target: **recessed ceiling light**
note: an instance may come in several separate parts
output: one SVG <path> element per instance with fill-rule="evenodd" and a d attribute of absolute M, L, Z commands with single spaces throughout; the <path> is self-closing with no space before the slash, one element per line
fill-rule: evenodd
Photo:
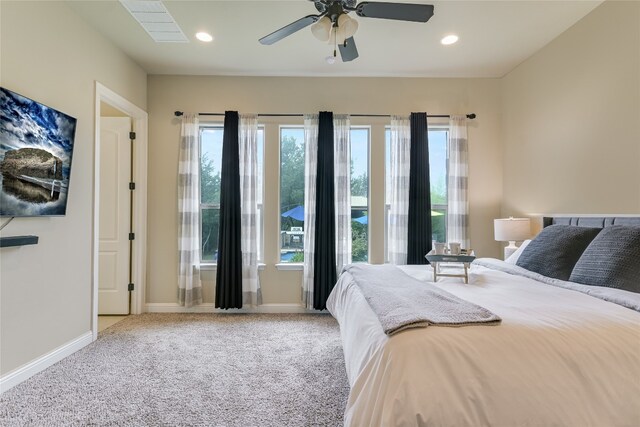
<path fill-rule="evenodd" d="M 459 38 L 457 35 L 452 34 L 446 36 L 441 39 L 441 44 L 445 45 L 449 45 L 453 44 L 457 42 Z"/>
<path fill-rule="evenodd" d="M 196 38 L 201 41 L 206 42 L 210 42 L 214 39 L 213 38 L 209 33 L 203 32 L 200 32 L 196 33 Z"/>

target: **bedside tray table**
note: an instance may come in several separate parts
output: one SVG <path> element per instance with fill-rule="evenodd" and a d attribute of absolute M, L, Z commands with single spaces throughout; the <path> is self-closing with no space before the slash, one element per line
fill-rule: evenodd
<path fill-rule="evenodd" d="M 476 258 L 473 251 L 469 254 L 452 255 L 448 254 L 436 255 L 432 249 L 425 257 L 430 263 L 433 269 L 433 281 L 436 282 L 439 277 L 459 277 L 464 279 L 464 283 L 468 285 L 468 272 L 470 265 Z M 451 273 L 443 273 L 441 269 L 441 264 L 448 264 L 453 263 L 462 264 L 463 272 L 455 274 Z"/>

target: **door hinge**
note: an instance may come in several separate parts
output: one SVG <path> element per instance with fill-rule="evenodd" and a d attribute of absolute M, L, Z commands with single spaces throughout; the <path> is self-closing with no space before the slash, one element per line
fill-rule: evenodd
<path fill-rule="evenodd" d="M 134 240 L 135 238 L 135 233 L 131 232 L 130 234 L 129 232 L 129 240 Z"/>
<path fill-rule="evenodd" d="M 128 286 L 128 291 L 133 291 L 134 289 L 134 283 L 129 283 Z"/>
<path fill-rule="evenodd" d="M 136 132 L 130 132 L 129 135 L 129 139 L 131 140 L 135 140 L 136 138 Z"/>
<path fill-rule="evenodd" d="M 135 182 L 130 182 L 129 185 L 129 189 L 131 190 L 135 190 Z"/>

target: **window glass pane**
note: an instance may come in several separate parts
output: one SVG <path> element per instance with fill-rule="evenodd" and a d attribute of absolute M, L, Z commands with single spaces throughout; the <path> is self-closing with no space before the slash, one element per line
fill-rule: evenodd
<path fill-rule="evenodd" d="M 350 132 L 351 146 L 351 190 L 352 244 L 352 262 L 364 262 L 368 261 L 368 212 L 369 208 L 368 197 L 369 173 L 368 166 L 369 128 L 352 128 Z"/>
<path fill-rule="evenodd" d="M 208 262 L 217 262 L 219 215 L 221 168 L 223 129 L 220 125 L 200 128 L 200 160 L 201 210 L 200 214 L 201 222 L 201 260 Z"/>
<path fill-rule="evenodd" d="M 200 136 L 201 152 L 201 203 L 208 204 L 220 204 L 220 185 L 221 163 L 222 151 L 223 131 L 223 127 L 208 127 L 206 128 L 201 128 Z"/>
<path fill-rule="evenodd" d="M 303 262 L 304 258 L 304 136 L 304 128 L 289 128 L 280 129 L 280 221 L 281 225 L 280 232 L 281 262 Z"/>
<path fill-rule="evenodd" d="M 258 203 L 261 204 L 263 200 L 263 176 L 264 148 L 264 127 L 259 127 L 257 134 L 257 175 L 258 173 L 257 182 L 257 190 L 256 195 Z"/>
<path fill-rule="evenodd" d="M 219 219 L 219 209 L 207 208 L 201 210 L 201 230 L 202 234 L 201 236 L 202 250 L 201 259 L 204 261 L 209 261 L 216 262 L 217 260 L 218 241 Z"/>
<path fill-rule="evenodd" d="M 432 219 L 432 239 L 441 242 L 446 242 L 447 187 L 447 174 L 448 154 L 447 149 L 448 133 L 448 129 L 444 128 L 432 128 L 428 130 L 429 146 L 430 180 L 431 189 Z M 385 132 L 385 198 L 386 202 L 385 215 L 385 226 L 387 225 L 391 183 L 390 178 L 390 139 L 391 133 L 388 127 Z"/>
<path fill-rule="evenodd" d="M 440 242 L 446 242 L 446 224 L 447 202 L 447 150 L 448 130 L 444 129 L 431 129 L 429 133 L 430 181 L 431 187 L 432 221 L 432 230 L 433 240 Z"/>
<path fill-rule="evenodd" d="M 262 262 L 264 259 L 264 232 L 262 210 L 262 206 L 263 202 L 262 198 L 264 183 L 263 176 L 264 178 L 264 128 L 260 127 L 258 130 L 258 178 L 256 196 L 258 206 L 256 222 L 257 227 L 256 234 L 258 249 L 258 262 Z"/>
<path fill-rule="evenodd" d="M 257 139 L 257 171 L 258 175 L 257 180 L 257 190 L 256 194 L 257 202 L 257 216 L 256 220 L 257 228 L 257 237 L 258 261 L 261 262 L 264 260 L 263 253 L 263 199 L 264 155 L 264 128 L 260 127 L 258 130 Z"/>

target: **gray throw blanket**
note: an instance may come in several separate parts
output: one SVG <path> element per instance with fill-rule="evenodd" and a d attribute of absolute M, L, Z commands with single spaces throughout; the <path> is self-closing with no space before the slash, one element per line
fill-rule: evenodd
<path fill-rule="evenodd" d="M 354 282 L 359 288 L 379 320 L 385 333 L 390 336 L 405 329 L 435 325 L 442 326 L 493 325 L 500 323 L 501 318 L 484 308 L 461 299 L 427 282 L 420 281 L 408 275 L 394 265 L 379 265 L 351 264 L 344 267 L 343 272 L 348 272 L 352 277 Z"/>

